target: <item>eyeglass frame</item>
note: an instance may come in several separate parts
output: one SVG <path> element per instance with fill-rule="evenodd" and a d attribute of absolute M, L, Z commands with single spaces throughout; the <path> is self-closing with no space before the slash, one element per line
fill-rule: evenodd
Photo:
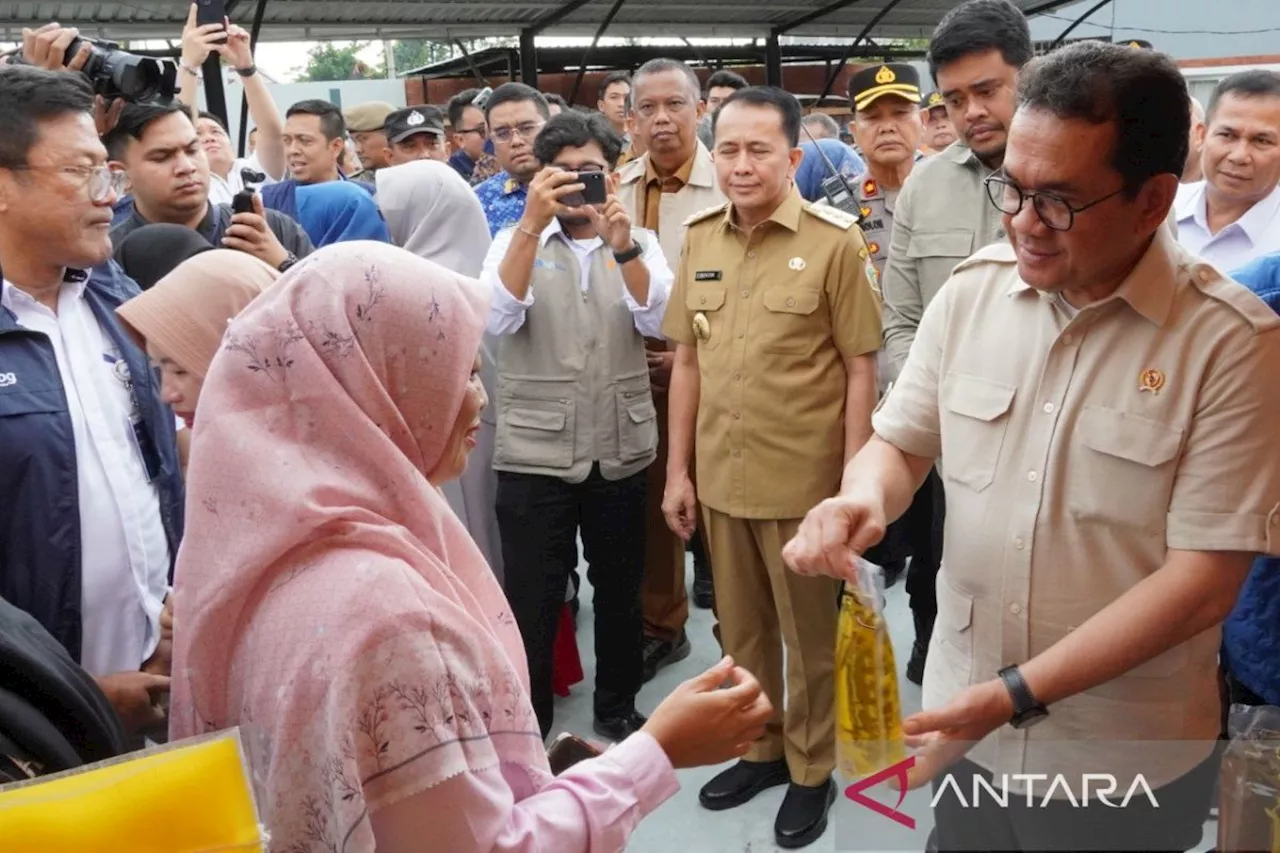
<path fill-rule="evenodd" d="M 29 172 L 54 171 L 64 174 L 74 174 L 80 177 L 83 189 L 87 190 L 91 202 L 98 204 L 105 203 L 113 194 L 117 196 L 123 193 L 127 180 L 127 174 L 124 170 L 112 168 L 109 164 L 100 164 L 95 166 L 73 165 L 56 165 L 36 166 L 28 165 L 5 167 L 12 171 L 25 171 Z M 104 190 L 97 193 L 93 191 L 92 182 L 104 173 L 111 176 L 105 185 Z"/>
<path fill-rule="evenodd" d="M 481 124 L 472 127 L 462 128 L 461 127 L 454 130 L 454 133 L 461 135 L 473 133 L 479 134 L 483 138 L 487 138 L 488 134 L 487 126 L 485 124 Z"/>
<path fill-rule="evenodd" d="M 489 130 L 489 135 L 494 141 L 506 144 L 512 141 L 517 134 L 527 142 L 531 142 L 546 125 L 546 120 L 538 122 L 523 122 L 519 125 L 512 127 L 502 127 Z M 527 134 L 521 127 L 527 125 L 531 127 Z"/>
<path fill-rule="evenodd" d="M 1028 199 L 1032 199 L 1032 205 L 1038 219 L 1049 229 L 1060 232 L 1070 231 L 1074 226 L 1076 215 L 1095 207 L 1119 195 L 1128 189 L 1127 184 L 1102 197 L 1080 206 L 1074 206 L 1061 196 L 1053 192 L 1041 191 L 1028 192 L 1005 175 L 994 173 L 983 180 L 989 202 L 1004 215 L 1017 216 L 1025 206 Z M 1036 200 L 1042 197 L 1062 205 L 1063 209 L 1068 210 L 1069 218 L 1066 227 L 1059 228 L 1047 221 Z M 997 203 L 991 188 L 996 185 L 1012 188 L 1019 193 L 1019 204 L 1015 211 L 1007 211 Z"/>

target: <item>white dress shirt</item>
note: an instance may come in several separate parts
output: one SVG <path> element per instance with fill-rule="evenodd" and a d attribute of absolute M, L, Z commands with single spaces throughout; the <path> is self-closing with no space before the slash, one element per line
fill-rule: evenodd
<path fill-rule="evenodd" d="M 517 300 L 500 279 L 499 268 L 507 252 L 516 229 L 512 227 L 499 232 L 490 247 L 483 264 L 479 280 L 493 292 L 486 330 L 493 335 L 511 335 L 523 326 L 528 308 L 534 304 L 535 293 L 531 286 L 523 301 Z M 627 289 L 623 286 L 623 298 L 632 315 L 636 329 L 643 337 L 662 338 L 660 328 L 674 278 L 657 238 L 652 232 L 646 232 L 649 239 L 643 240 L 644 252 L 641 258 L 650 275 L 647 305 L 640 306 Z M 612 251 L 599 237 L 582 240 L 570 239 L 562 230 L 558 220 L 554 220 L 540 235 L 539 244 L 544 248 L 552 238 L 564 240 L 574 253 L 580 268 L 580 287 L 583 294 L 588 293 L 590 286 L 591 254 L 599 250 Z"/>
<path fill-rule="evenodd" d="M 60 291 L 57 314 L 6 280 L 0 293 L 0 305 L 12 312 L 21 327 L 46 335 L 52 344 L 72 425 L 76 458 L 81 547 L 82 666 L 93 676 L 138 669 L 155 650 L 160 638 L 159 617 L 167 590 L 170 555 L 156 486 L 150 483 L 132 425 L 139 416 L 133 409 L 127 371 L 115 345 L 84 298 L 86 282 L 66 283 Z"/>
<path fill-rule="evenodd" d="M 1175 202 L 1178 240 L 1185 249 L 1203 258 L 1222 272 L 1228 274 L 1250 262 L 1265 255 L 1280 251 L 1280 186 L 1252 207 L 1239 219 L 1214 234 L 1209 231 L 1206 193 L 1207 183 L 1203 181 L 1180 185 Z"/>
<path fill-rule="evenodd" d="M 266 171 L 258 159 L 255 153 L 249 157 L 236 159 L 226 180 L 211 172 L 210 178 L 209 201 L 214 204 L 231 204 L 235 194 L 242 190 L 245 186 L 242 175 L 242 170 L 247 168 L 267 176 L 258 186 L 263 186 L 277 182 L 266 173 Z"/>

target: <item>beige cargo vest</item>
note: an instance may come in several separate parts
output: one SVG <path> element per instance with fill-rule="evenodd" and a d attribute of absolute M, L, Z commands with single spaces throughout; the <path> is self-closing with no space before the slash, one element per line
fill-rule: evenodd
<path fill-rule="evenodd" d="M 580 266 L 573 251 L 560 236 L 552 236 L 539 251 L 532 274 L 531 291 L 536 296 L 522 327 L 514 334 L 501 336 L 497 359 L 497 427 L 494 467 L 498 471 L 553 476 L 572 483 L 584 481 L 597 461 L 606 480 L 618 480 L 642 471 L 656 459 L 658 429 L 643 341 L 624 298 L 625 282 L 607 247 L 591 254 L 590 286 L 584 295 L 580 287 Z M 650 238 L 638 229 L 633 234 L 638 243 Z"/>

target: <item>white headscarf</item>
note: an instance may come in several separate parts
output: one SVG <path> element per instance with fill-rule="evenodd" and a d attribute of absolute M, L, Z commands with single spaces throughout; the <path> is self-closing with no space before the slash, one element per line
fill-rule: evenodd
<path fill-rule="evenodd" d="M 449 165 L 435 160 L 422 160 L 377 170 L 377 200 L 386 220 L 393 243 L 417 255 L 464 275 L 478 277 L 491 241 L 487 223 L 480 203 L 469 184 Z"/>

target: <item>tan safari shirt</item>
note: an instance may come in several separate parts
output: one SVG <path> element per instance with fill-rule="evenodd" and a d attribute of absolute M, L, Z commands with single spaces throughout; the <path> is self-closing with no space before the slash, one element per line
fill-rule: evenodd
<path fill-rule="evenodd" d="M 656 178 L 656 173 L 651 173 L 650 157 L 647 153 L 620 168 L 620 186 L 618 195 L 635 223 L 656 232 L 666 258 L 674 266 L 680 256 L 686 230 L 686 222 L 691 216 L 712 206 L 724 204 L 726 200 L 718 186 L 710 152 L 699 142 L 692 160 L 674 178 L 680 178 L 680 186 L 674 191 L 665 191 L 659 179 L 651 183 L 650 178 Z"/>
<path fill-rule="evenodd" d="M 877 351 L 881 341 L 880 303 L 869 278 L 866 247 L 853 218 L 835 209 L 810 205 L 794 190 L 769 219 L 747 234 L 734 224 L 730 205 L 720 205 L 692 219 L 662 331 L 669 340 L 697 348 L 701 385 L 696 437 L 696 477 L 702 504 L 739 518 L 795 519 L 838 490 L 843 464 L 847 378 L 844 360 Z"/>
<path fill-rule="evenodd" d="M 937 709 L 968 685 L 993 678 L 1001 667 L 1036 657 L 1165 563 L 1167 549 L 1280 553 L 1280 456 L 1274 449 L 1280 416 L 1280 319 L 1250 292 L 1184 250 L 1163 227 L 1143 258 L 1114 295 L 1071 316 L 1052 295 L 1039 293 L 1019 280 L 1013 249 L 1005 242 L 991 246 L 964 262 L 926 311 L 902 375 L 872 420 L 878 435 L 914 456 L 943 457 L 947 507 L 943 565 L 937 581 L 938 616 L 925 674 L 923 705 Z M 1153 789 L 1184 774 L 1207 757 L 1220 728 L 1217 656 L 1220 630 L 1209 630 L 1100 687 L 1056 703 L 1045 722 L 1020 732 L 1004 725 L 969 755 L 994 773 L 1112 773 L 1122 780 L 1121 794 L 1139 771 Z M 1126 748 L 1116 742 L 1193 740 L 1178 749 L 1165 744 Z"/>

